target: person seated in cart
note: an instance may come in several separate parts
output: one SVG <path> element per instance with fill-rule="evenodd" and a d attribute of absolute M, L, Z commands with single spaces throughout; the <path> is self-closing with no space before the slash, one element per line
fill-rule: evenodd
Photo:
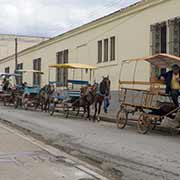
<path fill-rule="evenodd" d="M 172 66 L 172 70 L 169 71 L 163 74 L 161 74 L 160 79 L 165 81 L 166 85 L 166 93 L 171 95 L 173 102 L 178 108 L 179 105 L 178 98 L 180 94 L 180 69 L 179 65 L 175 64 Z"/>
<path fill-rule="evenodd" d="M 22 83 L 22 87 L 24 90 L 27 86 L 27 82 L 23 82 L 25 83 Z"/>
<path fill-rule="evenodd" d="M 9 89 L 9 81 L 5 76 L 2 83 L 3 85 L 3 91 L 8 91 Z"/>

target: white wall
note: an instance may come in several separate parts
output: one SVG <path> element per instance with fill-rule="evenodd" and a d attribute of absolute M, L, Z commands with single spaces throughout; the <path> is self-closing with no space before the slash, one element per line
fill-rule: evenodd
<path fill-rule="evenodd" d="M 2 59 L 15 53 L 15 38 L 17 38 L 18 48 L 18 52 L 22 51 L 23 50 L 39 43 L 48 39 L 49 38 L 39 37 L 23 36 L 12 35 L 0 34 L 0 59 Z"/>

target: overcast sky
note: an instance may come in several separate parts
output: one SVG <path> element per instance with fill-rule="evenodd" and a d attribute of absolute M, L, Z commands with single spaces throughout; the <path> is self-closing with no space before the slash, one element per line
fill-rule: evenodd
<path fill-rule="evenodd" d="M 51 37 L 62 33 L 83 24 L 113 12 L 136 2 L 140 0 L 0 0 L 0 7 L 1 11 L 0 16 L 0 34 L 12 34 L 27 35 L 42 36 Z"/>

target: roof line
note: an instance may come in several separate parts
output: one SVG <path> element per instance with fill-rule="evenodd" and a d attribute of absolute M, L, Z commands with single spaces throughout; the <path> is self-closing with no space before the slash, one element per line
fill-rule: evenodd
<path fill-rule="evenodd" d="M 26 37 L 39 38 L 48 38 L 46 39 L 50 38 L 52 37 L 49 37 L 37 36 L 33 35 L 35 36 L 31 35 L 26 35 L 16 34 L 12 34 L 0 33 L 0 35 L 9 36 L 13 36 L 22 37 Z"/>

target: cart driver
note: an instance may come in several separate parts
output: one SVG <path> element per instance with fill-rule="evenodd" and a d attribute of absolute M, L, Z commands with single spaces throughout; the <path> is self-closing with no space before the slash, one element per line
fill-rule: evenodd
<path fill-rule="evenodd" d="M 3 83 L 3 89 L 4 91 L 8 91 L 9 87 L 9 80 L 5 77 L 4 77 L 3 81 L 2 85 Z"/>
<path fill-rule="evenodd" d="M 172 70 L 165 73 L 160 76 L 160 79 L 165 81 L 166 85 L 166 93 L 171 95 L 172 99 L 174 103 L 177 107 L 179 106 L 178 99 L 178 98 L 180 94 L 180 69 L 179 65 L 175 64 L 172 66 Z"/>

